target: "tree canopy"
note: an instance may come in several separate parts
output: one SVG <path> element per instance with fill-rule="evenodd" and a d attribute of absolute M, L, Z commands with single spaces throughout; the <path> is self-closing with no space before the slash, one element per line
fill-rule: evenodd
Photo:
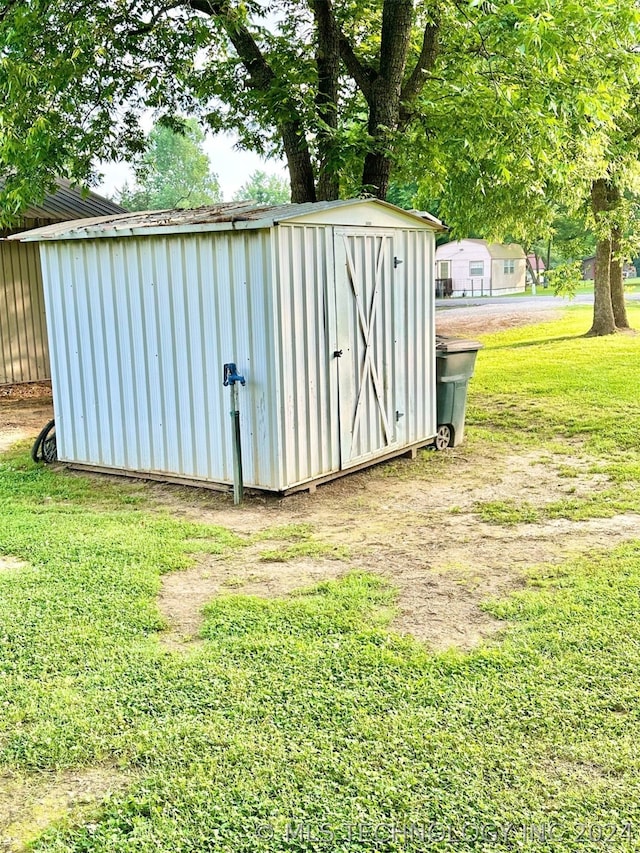
<path fill-rule="evenodd" d="M 136 183 L 134 187 L 124 186 L 118 195 L 118 202 L 124 207 L 133 211 L 141 210 L 195 207 L 218 202 L 222 199 L 217 177 L 212 171 L 210 160 L 201 147 L 205 136 L 195 120 L 188 120 L 178 131 L 162 125 L 156 125 L 149 134 L 146 150 L 135 166 Z"/>
<path fill-rule="evenodd" d="M 639 10 L 634 0 L 279 0 L 85 0 L 7 0 L 0 12 L 0 161 L 5 179 L 3 210 L 16 211 L 28 195 L 49 188 L 55 175 L 90 182 L 96 161 L 118 159 L 143 149 L 138 117 L 149 108 L 166 124 L 179 114 L 195 115 L 213 131 L 234 131 L 243 146 L 266 156 L 283 154 L 288 163 L 292 201 L 303 202 L 368 192 L 384 199 L 391 183 L 417 183 L 416 205 L 423 207 L 437 199 L 439 211 L 458 234 L 481 230 L 489 236 L 526 234 L 528 243 L 545 235 L 552 226 L 554 202 L 581 205 L 601 180 L 611 188 L 605 210 L 593 210 L 593 220 L 601 230 L 613 221 L 613 196 L 625 197 L 640 135 L 637 121 Z"/>
<path fill-rule="evenodd" d="M 261 170 L 255 170 L 248 179 L 234 195 L 234 200 L 252 199 L 259 203 L 278 204 L 284 204 L 290 201 L 290 188 L 287 180 L 276 175 L 269 175 Z"/>
<path fill-rule="evenodd" d="M 540 3 L 530 0 L 500 4 L 463 0 L 275 0 L 269 5 L 221 0 L 135 0 L 8 0 L 1 17 L 0 95 L 4 104 L 0 137 L 0 159 L 6 169 L 17 171 L 6 198 L 19 204 L 22 181 L 39 184 L 57 172 L 85 181 L 96 159 L 113 159 L 142 146 L 137 117 L 147 107 L 167 118 L 183 112 L 198 114 L 212 129 L 236 131 L 242 145 L 267 155 L 285 153 L 290 171 L 292 200 L 308 201 L 366 190 L 384 198 L 393 169 L 423 164 L 433 182 L 446 190 L 454 163 L 467 162 L 467 190 L 495 203 L 503 192 L 512 197 L 516 174 L 530 197 L 542 190 L 546 171 L 559 152 L 568 112 L 580 119 L 596 101 L 605 125 L 613 96 L 606 86 L 593 85 L 594 64 L 601 66 L 615 36 L 626 35 L 633 5 L 630 0 Z M 452 192 L 448 217 L 455 219 L 460 214 Z M 579 65 L 591 52 L 595 57 L 582 72 Z"/>

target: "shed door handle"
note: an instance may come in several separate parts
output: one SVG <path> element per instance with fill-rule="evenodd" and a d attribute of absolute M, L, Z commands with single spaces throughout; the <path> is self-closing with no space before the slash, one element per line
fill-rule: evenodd
<path fill-rule="evenodd" d="M 339 350 L 335 350 L 333 354 L 334 358 L 338 358 L 342 357 L 343 353 L 343 350 L 341 349 Z"/>

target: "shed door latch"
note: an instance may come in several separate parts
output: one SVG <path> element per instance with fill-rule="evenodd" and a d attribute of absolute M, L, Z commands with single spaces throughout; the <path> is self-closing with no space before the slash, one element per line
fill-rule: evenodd
<path fill-rule="evenodd" d="M 341 358 L 343 354 L 343 350 L 341 349 L 339 350 L 335 350 L 333 353 L 334 358 Z"/>
<path fill-rule="evenodd" d="M 394 257 L 393 261 L 394 269 L 395 269 L 402 263 L 403 263 L 402 259 L 397 258 L 399 257 Z"/>
<path fill-rule="evenodd" d="M 404 418 L 404 413 L 400 412 L 401 411 L 396 410 L 395 416 L 396 422 L 400 420 L 403 416 Z"/>

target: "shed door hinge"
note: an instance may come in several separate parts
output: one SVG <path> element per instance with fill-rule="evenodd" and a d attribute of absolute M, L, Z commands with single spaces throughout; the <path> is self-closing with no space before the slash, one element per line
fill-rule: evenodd
<path fill-rule="evenodd" d="M 398 259 L 400 258 L 394 256 L 394 260 L 393 261 L 394 265 L 394 269 L 395 269 L 402 263 L 403 263 L 402 259 Z"/>

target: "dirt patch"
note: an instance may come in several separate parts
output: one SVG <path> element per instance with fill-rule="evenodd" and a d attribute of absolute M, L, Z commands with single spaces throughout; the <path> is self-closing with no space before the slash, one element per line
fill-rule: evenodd
<path fill-rule="evenodd" d="M 262 541 L 258 547 L 244 548 L 241 554 L 228 559 L 210 555 L 202 556 L 192 569 L 163 575 L 158 603 L 161 611 L 169 626 L 169 630 L 162 636 L 162 642 L 170 648 L 184 648 L 187 643 L 197 642 L 203 619 L 203 607 L 217 595 L 236 593 L 270 598 L 286 595 L 297 589 L 314 585 L 323 580 L 339 578 L 349 570 L 348 565 L 337 560 L 301 558 L 284 562 L 264 562 L 260 560 L 260 553 L 266 546 Z"/>
<path fill-rule="evenodd" d="M 520 524 L 506 527 L 479 522 L 472 516 L 443 518 L 434 530 L 434 524 L 417 525 L 403 537 L 403 542 L 372 545 L 369 557 L 359 565 L 384 575 L 399 588 L 399 613 L 394 624 L 397 630 L 411 634 L 439 650 L 454 646 L 467 650 L 505 626 L 480 606 L 489 599 L 499 598 L 526 585 L 529 569 L 542 564 L 556 564 L 576 555 L 609 548 L 640 535 L 640 516 L 629 514 L 612 518 L 573 522 L 563 519 L 541 524 Z"/>
<path fill-rule="evenodd" d="M 560 317 L 562 312 L 558 310 L 541 310 L 531 309 L 526 312 L 511 310 L 506 306 L 491 305 L 475 306 L 471 308 L 459 308 L 439 311 L 436 316 L 437 334 L 465 337 L 479 335 L 537 323 L 550 322 Z"/>
<path fill-rule="evenodd" d="M 486 598 L 499 597 L 524 584 L 531 566 L 555 562 L 595 549 L 608 549 L 621 542 L 640 537 L 640 517 L 631 514 L 579 522 L 563 520 L 509 526 L 482 522 L 476 513 L 479 505 L 499 501 L 541 509 L 553 501 L 585 497 L 612 486 L 605 475 L 590 473 L 591 460 L 576 442 L 564 453 L 520 451 L 505 455 L 501 448 L 484 447 L 483 454 L 467 452 L 464 447 L 440 455 L 424 452 L 416 461 L 402 460 L 365 470 L 323 486 L 313 495 L 299 493 L 286 498 L 250 495 L 242 507 L 233 507 L 231 496 L 206 490 L 149 483 L 144 487 L 152 505 L 179 518 L 223 526 L 245 537 L 269 528 L 291 524 L 308 524 L 317 542 L 348 548 L 348 561 L 303 557 L 283 563 L 265 563 L 259 555 L 278 543 L 263 541 L 222 558 L 209 556 L 199 559 L 193 570 L 164 576 L 159 605 L 170 627 L 164 636 L 169 644 L 183 648 L 200 632 L 203 606 L 215 596 L 230 591 L 277 597 L 325 579 L 339 577 L 352 567 L 384 574 L 399 590 L 399 611 L 395 629 L 410 633 L 439 650 L 453 645 L 468 649 L 503 625 L 480 608 Z M 0 400 L 0 449 L 22 437 L 34 437 L 51 415 L 51 400 Z"/>
<path fill-rule="evenodd" d="M 27 399 L 31 400 L 35 398 L 38 399 L 51 398 L 51 381 L 46 381 L 42 382 L 38 382 L 8 385 L 0 385 L 0 399 L 21 400 Z"/>
<path fill-rule="evenodd" d="M 0 571 L 14 571 L 23 569 L 27 567 L 26 563 L 12 556 L 4 556 L 0 555 Z"/>
<path fill-rule="evenodd" d="M 0 454 L 6 451 L 16 442 L 26 439 L 34 440 L 45 425 L 53 416 L 53 408 L 50 393 L 43 396 L 40 387 L 40 396 L 0 396 Z M 4 386 L 14 388 L 33 389 L 33 386 Z"/>
<path fill-rule="evenodd" d="M 23 776 L 8 774 L 0 775 L 0 850 L 13 852 L 25 850 L 27 845 L 52 823 L 65 817 L 78 817 L 87 808 L 101 801 L 122 788 L 130 781 L 131 777 L 113 768 L 95 768 L 58 773 L 45 772 Z"/>
<path fill-rule="evenodd" d="M 500 525 L 482 522 L 472 510 L 483 501 L 512 499 L 540 507 L 565 495 L 587 495 L 608 486 L 608 478 L 588 473 L 589 460 L 578 455 L 551 457 L 544 463 L 537 452 L 471 459 L 454 451 L 451 469 L 433 475 L 403 479 L 383 476 L 383 469 L 366 471 L 323 487 L 313 496 L 301 494 L 237 508 L 214 503 L 207 508 L 180 503 L 181 511 L 242 533 L 285 522 L 310 524 L 317 541 L 347 546 L 350 556 L 346 562 L 304 559 L 274 564 L 260 563 L 259 554 L 265 545 L 242 549 L 227 559 L 209 558 L 190 571 L 165 576 L 160 606 L 171 628 L 166 637 L 169 644 L 183 644 L 199 633 L 204 605 L 216 595 L 233 587 L 238 592 L 279 597 L 323 579 L 339 577 L 351 568 L 380 573 L 398 588 L 398 614 L 393 627 L 413 635 L 435 649 L 470 648 L 505 625 L 482 609 L 482 603 L 525 585 L 529 568 L 540 564 L 561 562 L 571 556 L 612 547 L 621 542 L 640 537 L 640 516 L 629 514 L 577 522 L 563 519 L 531 524 Z M 169 496 L 166 492 L 164 507 L 168 508 Z M 562 475 L 569 468 L 573 476 Z"/>

